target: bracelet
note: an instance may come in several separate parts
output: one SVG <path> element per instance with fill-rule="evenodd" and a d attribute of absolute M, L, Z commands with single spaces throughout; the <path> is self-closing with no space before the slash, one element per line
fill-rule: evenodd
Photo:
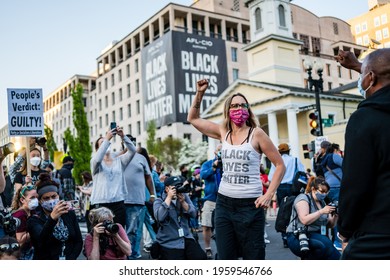
<path fill-rule="evenodd" d="M 155 198 L 157 197 L 153 194 L 154 195 L 150 195 L 151 198 Z"/>

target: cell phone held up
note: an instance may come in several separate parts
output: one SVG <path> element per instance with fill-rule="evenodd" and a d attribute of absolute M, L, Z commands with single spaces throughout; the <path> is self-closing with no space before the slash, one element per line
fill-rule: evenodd
<path fill-rule="evenodd" d="M 117 126 L 116 122 L 111 122 L 110 127 L 111 132 L 112 130 L 113 135 L 116 135 L 117 133 Z"/>

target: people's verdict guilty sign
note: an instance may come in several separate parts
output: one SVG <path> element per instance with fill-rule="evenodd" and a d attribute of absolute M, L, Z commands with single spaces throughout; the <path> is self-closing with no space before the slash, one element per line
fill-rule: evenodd
<path fill-rule="evenodd" d="M 44 134 L 43 100 L 42 93 L 42 89 L 7 89 L 8 105 L 8 120 L 9 136 L 43 136 Z"/>

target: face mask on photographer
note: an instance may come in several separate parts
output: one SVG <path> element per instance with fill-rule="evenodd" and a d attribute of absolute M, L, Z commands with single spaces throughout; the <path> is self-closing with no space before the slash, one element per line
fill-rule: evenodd
<path fill-rule="evenodd" d="M 40 162 L 41 162 L 41 158 L 39 157 L 34 157 L 30 158 L 30 163 L 31 165 L 36 167 L 39 166 Z"/>
<path fill-rule="evenodd" d="M 56 199 L 52 199 L 47 201 L 43 201 L 41 204 L 42 207 L 48 211 L 51 212 L 58 203 L 59 202 L 59 198 L 54 198 Z"/>
<path fill-rule="evenodd" d="M 318 200 L 321 201 L 322 201 L 326 198 L 327 194 L 328 193 L 320 193 L 318 190 L 315 194 Z"/>

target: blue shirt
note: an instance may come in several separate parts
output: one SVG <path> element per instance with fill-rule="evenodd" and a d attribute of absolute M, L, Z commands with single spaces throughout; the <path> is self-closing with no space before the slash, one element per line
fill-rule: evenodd
<path fill-rule="evenodd" d="M 216 159 L 212 159 L 203 163 L 201 167 L 200 174 L 201 179 L 203 180 L 205 184 L 203 201 L 211 201 L 215 202 L 217 197 L 218 190 L 221 179 L 222 170 L 218 167 L 215 171 L 212 167 L 213 164 Z"/>

